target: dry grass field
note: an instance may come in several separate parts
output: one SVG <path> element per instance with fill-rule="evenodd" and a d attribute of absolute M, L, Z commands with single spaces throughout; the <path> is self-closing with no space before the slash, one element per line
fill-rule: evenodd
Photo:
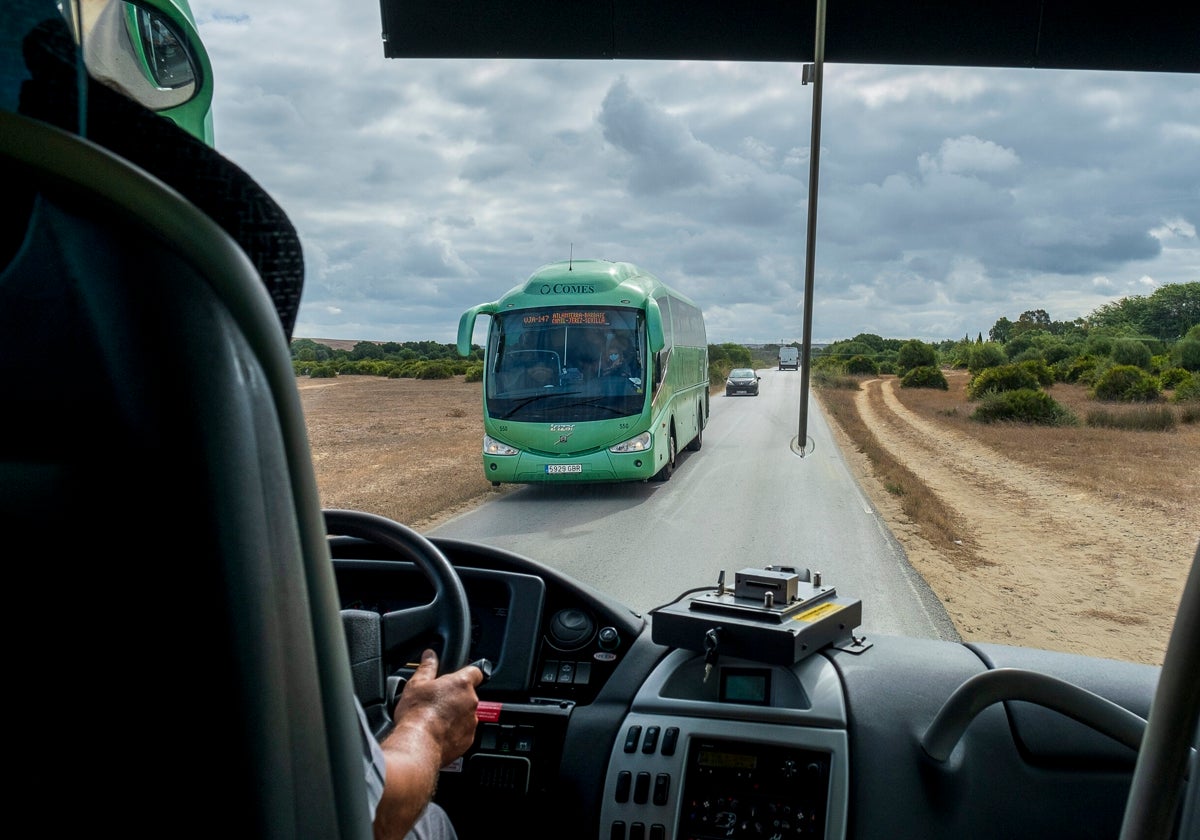
<path fill-rule="evenodd" d="M 894 376 L 862 381 L 860 391 L 819 391 L 818 396 L 864 489 L 907 552 L 910 561 L 942 599 L 963 636 L 1158 664 L 1161 660 L 1186 572 L 1200 534 L 1200 425 L 1180 425 L 1170 432 L 1138 432 L 1088 428 L 1049 428 L 973 422 L 965 391 L 965 373 L 949 372 L 950 391 L 898 388 Z M 338 379 L 298 380 L 324 507 L 369 509 L 424 530 L 498 492 L 480 474 L 481 409 L 479 383 L 345 376 Z M 1051 396 L 1083 417 L 1094 406 L 1081 386 L 1053 386 Z"/>
<path fill-rule="evenodd" d="M 345 376 L 334 379 L 298 379 L 323 507 L 370 510 L 422 530 L 498 492 L 482 476 L 480 457 L 483 431 L 480 383 L 465 383 L 461 376 L 448 380 L 393 379 L 365 376 Z"/>

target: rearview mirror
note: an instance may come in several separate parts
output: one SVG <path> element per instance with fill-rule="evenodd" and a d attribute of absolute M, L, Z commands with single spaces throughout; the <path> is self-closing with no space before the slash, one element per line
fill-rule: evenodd
<path fill-rule="evenodd" d="M 211 73 L 207 56 L 187 5 L 176 0 L 93 0 L 84 3 L 68 2 L 59 5 L 70 29 L 81 50 L 89 75 L 149 109 L 168 117 L 201 139 L 211 143 L 210 107 L 212 94 Z"/>

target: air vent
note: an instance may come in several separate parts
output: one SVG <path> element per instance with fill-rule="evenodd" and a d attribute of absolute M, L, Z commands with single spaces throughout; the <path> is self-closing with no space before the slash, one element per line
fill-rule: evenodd
<path fill-rule="evenodd" d="M 564 650 L 573 650 L 582 647 L 593 637 L 595 625 L 588 613 L 572 607 L 558 611 L 552 618 L 549 627 L 549 634 L 551 642 L 557 647 Z"/>

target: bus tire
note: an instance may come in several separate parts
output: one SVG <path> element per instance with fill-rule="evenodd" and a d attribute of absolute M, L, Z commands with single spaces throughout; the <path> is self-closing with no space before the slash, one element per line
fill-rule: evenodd
<path fill-rule="evenodd" d="M 696 435 L 691 442 L 689 442 L 686 448 L 689 451 L 698 451 L 702 448 L 703 442 L 703 433 L 704 419 L 701 411 L 698 408 L 697 421 L 697 431 Z"/>
<path fill-rule="evenodd" d="M 668 457 L 667 461 L 661 469 L 655 474 L 654 479 L 659 482 L 665 482 L 671 479 L 675 466 L 677 449 L 676 448 L 676 437 L 673 429 L 669 436 L 669 444 Z"/>

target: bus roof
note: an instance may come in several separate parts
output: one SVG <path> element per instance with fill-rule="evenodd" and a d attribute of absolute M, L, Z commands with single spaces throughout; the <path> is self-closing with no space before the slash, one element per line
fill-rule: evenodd
<path fill-rule="evenodd" d="M 545 264 L 533 272 L 528 279 L 509 290 L 497 301 L 473 306 L 460 317 L 457 339 L 457 351 L 464 357 L 470 354 L 475 321 L 480 314 L 495 316 L 505 311 L 539 307 L 572 306 L 635 306 L 646 310 L 650 331 L 652 352 L 661 349 L 664 341 L 662 319 L 656 299 L 665 294 L 698 310 L 691 299 L 670 287 L 654 275 L 629 262 L 588 259 L 572 259 Z"/>
<path fill-rule="evenodd" d="M 693 303 L 688 297 L 669 287 L 658 277 L 630 262 L 589 259 L 573 259 L 548 263 L 535 270 L 527 280 L 511 289 L 501 300 L 506 303 L 515 303 L 517 298 L 522 298 L 520 305 L 553 305 L 554 295 L 596 295 L 596 304 L 632 303 L 664 291 L 688 303 Z"/>

